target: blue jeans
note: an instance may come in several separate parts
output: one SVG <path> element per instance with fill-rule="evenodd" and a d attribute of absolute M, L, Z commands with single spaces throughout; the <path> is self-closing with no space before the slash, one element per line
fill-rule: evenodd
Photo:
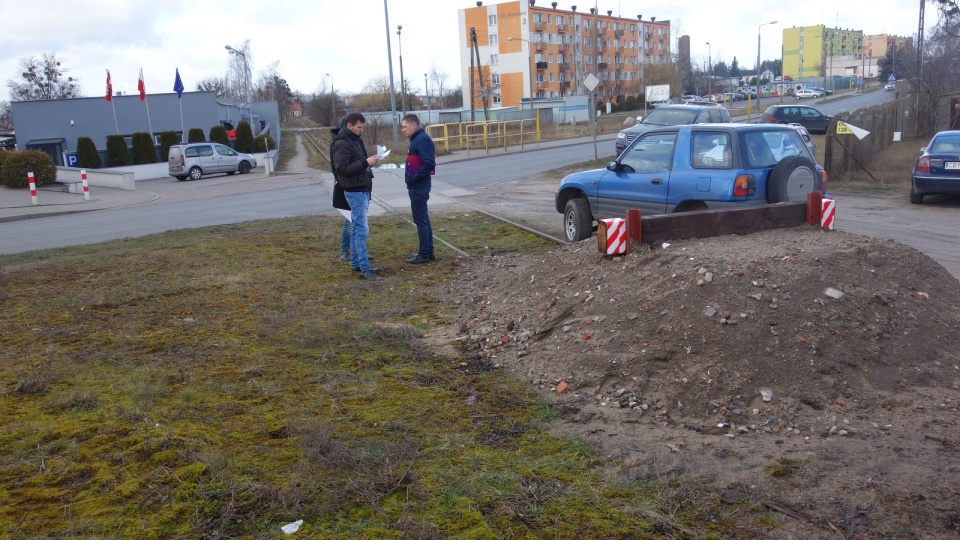
<path fill-rule="evenodd" d="M 358 269 L 362 272 L 371 271 L 367 250 L 367 239 L 369 232 L 367 215 L 371 197 L 371 192 L 344 192 L 345 196 L 351 208 L 351 235 L 350 244 L 352 248 L 351 259 L 351 268 Z"/>
<path fill-rule="evenodd" d="M 431 188 L 431 184 L 427 182 L 412 188 L 408 188 L 408 194 L 410 199 L 412 218 L 417 228 L 419 245 L 418 254 L 423 257 L 431 258 L 434 254 L 432 228 L 428 212 L 427 201 L 428 201 Z"/>
<path fill-rule="evenodd" d="M 350 249 L 351 241 L 352 229 L 350 220 L 345 219 L 342 228 L 340 248 L 341 254 L 348 254 L 354 251 Z"/>

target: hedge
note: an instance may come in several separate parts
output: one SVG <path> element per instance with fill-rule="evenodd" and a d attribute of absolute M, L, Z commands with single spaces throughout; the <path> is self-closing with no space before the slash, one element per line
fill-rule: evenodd
<path fill-rule="evenodd" d="M 134 164 L 148 164 L 157 162 L 157 156 L 156 149 L 152 135 L 145 132 L 137 132 L 132 135 L 133 152 Z"/>
<path fill-rule="evenodd" d="M 166 160 L 169 155 L 169 148 L 174 145 L 179 144 L 180 140 L 176 132 L 172 131 L 163 131 L 160 135 L 161 156 L 161 160 Z"/>
<path fill-rule="evenodd" d="M 106 154 L 107 162 L 107 166 L 111 167 L 129 165 L 132 161 L 124 137 L 120 135 L 107 135 L 107 142 Z"/>
<path fill-rule="evenodd" d="M 275 142 L 269 134 L 263 134 L 257 137 L 257 148 L 259 152 L 266 152 L 273 149 L 277 148 Z"/>
<path fill-rule="evenodd" d="M 2 152 L 7 155 L 3 160 L 2 168 L 0 168 L 0 178 L 4 186 L 12 188 L 25 188 L 29 187 L 27 172 L 33 172 L 36 186 L 50 185 L 56 183 L 57 169 L 51 157 L 44 152 L 36 150 L 27 150 L 18 152 Z"/>
<path fill-rule="evenodd" d="M 250 124 L 246 121 L 242 121 L 237 125 L 236 134 L 235 149 L 239 152 L 250 153 L 256 151 L 255 143 Z"/>
<path fill-rule="evenodd" d="M 85 169 L 96 169 L 102 167 L 102 160 L 91 137 L 78 137 L 77 142 L 77 161 L 78 167 Z"/>
<path fill-rule="evenodd" d="M 206 138 L 204 132 L 201 128 L 191 128 L 188 132 L 188 143 L 201 142 L 206 142 Z"/>
<path fill-rule="evenodd" d="M 227 131 L 222 125 L 219 125 L 211 127 L 209 137 L 209 141 L 223 144 L 229 146 L 229 140 L 228 136 Z"/>

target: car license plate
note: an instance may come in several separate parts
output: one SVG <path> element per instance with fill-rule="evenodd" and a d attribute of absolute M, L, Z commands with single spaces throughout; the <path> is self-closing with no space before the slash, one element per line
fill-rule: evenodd
<path fill-rule="evenodd" d="M 944 164 L 944 168 L 948 170 L 960 170 L 960 162 L 947 162 Z"/>

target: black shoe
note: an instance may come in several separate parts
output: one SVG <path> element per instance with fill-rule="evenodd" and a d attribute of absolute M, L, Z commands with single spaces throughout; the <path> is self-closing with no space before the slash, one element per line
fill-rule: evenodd
<path fill-rule="evenodd" d="M 431 262 L 435 260 L 435 257 L 425 257 L 419 254 L 418 254 L 406 260 L 407 263 L 414 264 L 422 264 Z"/>
<path fill-rule="evenodd" d="M 374 268 L 369 271 L 360 273 L 360 278 L 371 281 L 382 281 L 383 279 L 376 272 Z"/>
<path fill-rule="evenodd" d="M 378 268 L 372 267 L 370 271 L 374 272 L 378 272 L 382 269 Z M 356 272 L 360 272 L 361 271 L 360 268 L 352 268 L 352 271 Z"/>

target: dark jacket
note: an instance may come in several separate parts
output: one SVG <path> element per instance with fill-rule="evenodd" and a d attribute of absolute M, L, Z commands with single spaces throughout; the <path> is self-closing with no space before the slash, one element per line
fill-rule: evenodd
<path fill-rule="evenodd" d="M 418 187 L 424 185 L 429 185 L 431 181 L 431 175 L 435 173 L 435 148 L 433 140 L 425 131 L 423 127 L 419 127 L 410 139 L 405 172 L 405 181 L 408 188 Z"/>
<path fill-rule="evenodd" d="M 371 192 L 373 174 L 366 161 L 368 156 L 362 139 L 344 127 L 338 131 L 331 146 L 331 159 L 335 176 L 340 186 L 347 192 Z"/>
<path fill-rule="evenodd" d="M 349 204 L 346 200 L 342 186 L 338 182 L 335 168 L 332 162 L 332 158 L 334 151 L 333 146 L 333 142 L 338 134 L 340 129 L 344 128 L 345 122 L 341 121 L 340 128 L 331 128 L 331 143 L 328 151 L 328 155 L 331 156 L 331 167 L 334 177 L 334 181 L 332 205 L 335 209 L 347 210 L 347 211 L 351 210 Z"/>

